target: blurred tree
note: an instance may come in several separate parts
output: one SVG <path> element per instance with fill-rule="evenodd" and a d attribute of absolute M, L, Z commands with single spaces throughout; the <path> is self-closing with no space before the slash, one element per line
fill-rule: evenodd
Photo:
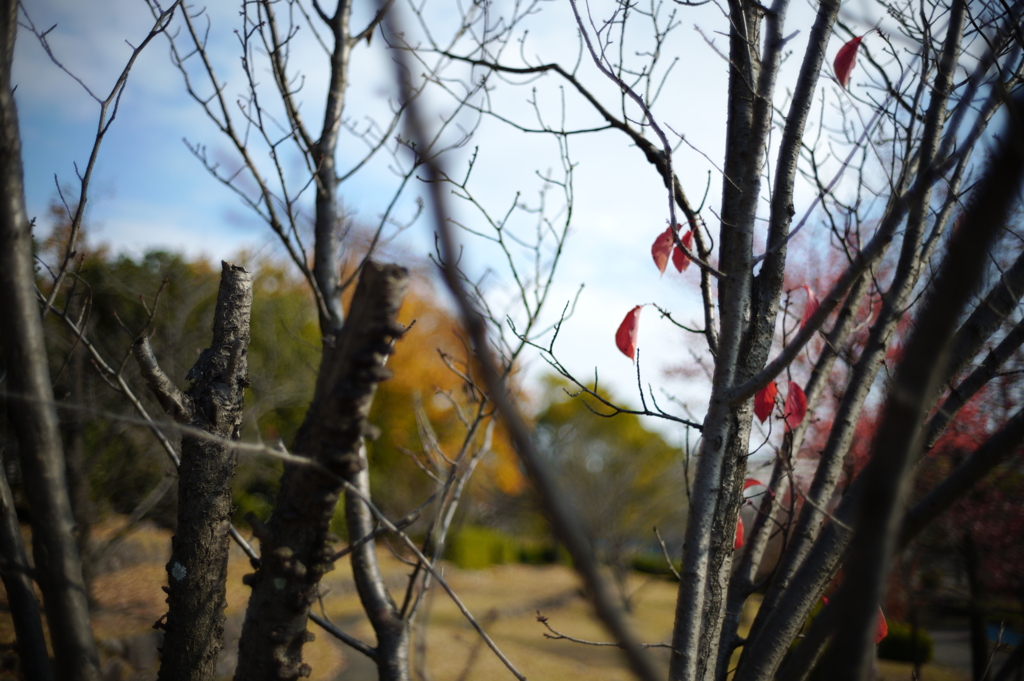
<path fill-rule="evenodd" d="M 431 476 L 432 472 L 459 458 L 459 450 L 481 444 L 487 436 L 486 429 L 479 429 L 467 440 L 466 433 L 482 400 L 473 378 L 477 370 L 466 358 L 471 356 L 459 324 L 452 315 L 439 304 L 435 291 L 424 276 L 419 276 L 407 295 L 399 319 L 411 329 L 388 364 L 394 375 L 378 387 L 370 420 L 383 434 L 369 446 L 371 488 L 383 511 L 395 517 L 402 517 L 428 496 L 438 484 Z M 473 488 L 483 491 L 492 485 L 505 494 L 519 494 L 524 483 L 515 454 L 499 428 L 491 437 L 489 445 L 491 452 L 480 464 L 487 473 Z"/>
<path fill-rule="evenodd" d="M 1016 611 L 1015 622 L 1024 614 L 1024 547 L 1019 539 L 1024 535 L 1024 509 L 1020 502 L 1024 492 L 1024 462 L 1018 452 L 994 468 L 993 473 L 963 496 L 910 551 L 922 558 L 921 563 L 941 566 L 947 571 L 945 584 L 965 583 L 970 632 L 972 674 L 974 681 L 983 681 L 997 670 L 989 670 L 991 659 L 988 626 L 990 622 L 1001 623 L 1009 612 Z M 1020 403 L 1021 397 L 1012 382 L 1013 371 L 995 381 L 961 409 L 959 417 L 936 443 L 918 470 L 916 484 L 919 494 L 931 488 L 957 468 Z"/>
<path fill-rule="evenodd" d="M 481 402 L 471 380 L 475 370 L 465 359 L 470 354 L 454 319 L 439 303 L 424 269 L 418 273 L 399 320 L 412 328 L 390 363 L 394 376 L 380 385 L 370 419 L 383 435 L 369 445 L 371 485 L 383 511 L 401 517 L 433 492 L 437 482 L 423 471 L 442 456 L 457 459 L 458 448 L 471 445 L 464 440 L 473 407 Z M 91 248 L 84 229 L 78 240 L 80 265 L 77 282 L 66 294 L 77 301 L 87 333 L 104 356 L 123 363 L 135 335 L 145 330 L 169 376 L 180 381 L 208 340 L 207 322 L 217 294 L 217 273 L 207 262 L 157 250 L 136 258 Z M 255 272 L 255 293 L 252 311 L 253 336 L 249 347 L 250 385 L 246 392 L 245 437 L 272 443 L 292 443 L 310 401 L 320 354 L 316 309 L 306 281 L 295 275 L 285 262 L 240 254 L 237 259 Z M 108 512 L 132 514 L 172 472 L 164 454 L 148 433 L 123 421 L 110 428 L 78 407 L 66 410 L 69 424 L 82 414 L 83 463 L 77 468 L 85 471 L 92 519 L 79 521 L 82 528 Z M 94 371 L 79 373 L 75 358 L 76 338 L 59 319 L 50 318 L 51 370 L 69 404 L 88 405 L 90 411 L 134 416 L 122 396 L 104 389 Z M 282 466 L 278 460 L 247 456 L 240 461 L 235 480 L 236 520 L 252 510 L 262 516 L 270 512 Z M 493 454 L 480 463 L 488 474 L 482 484 L 515 496 L 524 483 L 511 447 L 499 431 L 489 442 Z M 59 256 L 69 230 L 64 208 L 55 202 L 50 210 L 51 234 L 38 245 L 43 263 Z M 146 516 L 165 526 L 174 526 L 174 486 Z M 125 377 L 152 414 L 162 411 L 144 387 L 132 363 Z M 480 429 L 472 442 L 481 443 L 487 434 Z M 75 400 L 75 389 L 90 396 L 88 400 Z M 176 438 L 174 428 L 166 428 L 167 437 Z M 344 534 L 343 523 L 334 523 L 340 534 Z M 74 388 L 80 379 L 86 387 Z"/>
<path fill-rule="evenodd" d="M 147 334 L 169 377 L 184 384 L 185 373 L 208 342 L 208 320 L 216 300 L 218 275 L 208 262 L 156 250 L 137 258 L 126 255 L 113 256 L 104 247 L 92 248 L 85 228 L 78 239 L 78 274 L 58 302 L 77 315 L 84 334 L 106 360 L 124 367 L 132 341 L 139 333 Z M 59 318 L 47 319 L 51 370 L 56 384 L 55 394 L 67 404 L 63 412 L 69 471 L 87 471 L 87 475 L 69 474 L 73 499 L 85 500 L 75 506 L 80 530 L 111 512 L 129 515 L 136 521 L 146 517 L 164 526 L 174 525 L 176 489 L 169 482 L 174 473 L 163 449 L 144 429 L 132 425 L 137 416 L 114 384 L 111 391 L 91 368 L 76 335 Z M 256 274 L 256 293 L 251 317 L 259 326 L 248 350 L 252 384 L 246 391 L 245 435 L 271 442 L 291 442 L 312 396 L 312 383 L 319 357 L 317 318 L 307 284 L 277 260 L 240 254 Z M 281 467 L 274 460 L 246 457 L 238 468 L 235 486 L 239 517 L 250 510 L 268 511 Z M 37 245 L 40 263 L 52 262 L 60 257 L 70 229 L 66 211 L 55 201 L 50 209 L 50 234 Z M 128 363 L 123 378 L 152 415 L 163 411 L 144 386 L 133 363 Z M 83 554 L 99 559 L 110 546 L 96 546 Z M 164 434 L 173 441 L 177 437 L 175 428 L 168 426 Z M 112 414 L 123 418 L 108 422 L 95 416 Z M 80 449 L 81 463 L 73 461 Z"/>
<path fill-rule="evenodd" d="M 683 465 L 679 461 L 678 450 L 656 433 L 643 428 L 639 416 L 622 413 L 613 419 L 595 417 L 584 399 L 572 399 L 566 391 L 571 385 L 563 379 L 549 376 L 545 393 L 549 401 L 536 418 L 536 438 L 539 449 L 545 453 L 566 494 L 579 511 L 600 559 L 612 568 L 624 604 L 629 608 L 630 599 L 625 580 L 637 552 L 647 547 L 659 552 L 652 527 L 685 527 L 686 505 L 679 498 L 679 489 L 685 489 Z"/>

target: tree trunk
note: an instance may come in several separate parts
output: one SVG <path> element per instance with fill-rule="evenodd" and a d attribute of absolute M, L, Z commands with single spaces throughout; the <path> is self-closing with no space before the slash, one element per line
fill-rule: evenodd
<path fill-rule="evenodd" d="M 185 679 L 207 681 L 216 678 L 216 658 L 223 645 L 230 521 L 233 509 L 230 483 L 237 459 L 237 451 L 225 442 L 238 439 L 243 410 L 243 393 L 248 384 L 247 350 L 250 336 L 249 324 L 252 301 L 252 275 L 243 268 L 222 263 L 222 277 L 215 311 L 212 342 L 187 374 L 192 387 L 183 395 L 160 370 L 145 336 L 133 343 L 133 351 L 148 384 L 166 410 L 180 423 L 209 434 L 210 438 L 187 433 L 183 434 L 179 469 L 177 531 L 172 539 L 172 555 L 167 565 L 169 611 L 161 625 L 165 633 L 159 677 L 162 681 Z"/>
<path fill-rule="evenodd" d="M 53 677 L 42 627 L 39 604 L 35 594 L 12 495 L 6 478 L 6 474 L 0 461 L 0 572 L 6 591 L 16 635 L 17 648 L 21 664 L 21 671 L 27 681 L 51 681 Z"/>
<path fill-rule="evenodd" d="M 99 678 L 98 660 L 89 618 L 88 604 L 74 532 L 75 523 L 68 494 L 63 450 L 49 372 L 35 286 L 31 227 L 26 214 L 19 126 L 11 85 L 11 65 L 17 28 L 17 1 L 5 0 L 0 5 L 0 318 L 4 319 L 3 356 L 8 375 L 9 412 L 18 440 L 26 494 L 33 515 L 33 543 L 38 578 L 43 591 L 48 624 L 54 649 L 61 651 L 57 658 L 57 673 L 61 679 L 91 681 Z"/>
<path fill-rule="evenodd" d="M 70 386 L 68 402 L 73 406 L 61 415 L 65 439 L 65 463 L 67 470 L 69 492 L 72 509 L 76 524 L 75 537 L 82 563 L 82 572 L 90 605 L 96 605 L 93 591 L 94 569 L 91 531 L 92 519 L 92 506 L 90 496 L 90 482 L 87 470 L 85 448 L 85 415 L 79 407 L 90 404 L 85 387 L 85 348 L 77 344 L 72 349 L 68 364 Z"/>
<path fill-rule="evenodd" d="M 328 529 L 346 482 L 366 496 L 370 490 L 363 437 L 373 430 L 366 421 L 377 383 L 387 378 L 386 359 L 393 351 L 393 343 L 405 330 L 395 321 L 407 287 L 408 273 L 403 267 L 366 262 L 345 323 L 337 337 L 325 335 L 323 354 L 313 401 L 295 439 L 295 454 L 310 459 L 310 465 L 286 464 L 273 514 L 265 525 L 253 516 L 248 517 L 261 544 L 261 557 L 257 571 L 244 579 L 253 588 L 239 646 L 236 680 L 293 679 L 310 675 L 311 668 L 302 661 L 302 646 L 314 637 L 306 628 L 310 605 L 317 600 L 320 579 L 333 568 L 334 538 Z M 409 631 L 387 591 L 377 565 L 374 544 L 368 540 L 351 553 L 356 587 L 379 640 L 373 656 L 381 679 L 407 680 Z M 366 504 L 349 490 L 345 503 L 350 542 L 355 542 L 373 530 L 373 518 Z"/>

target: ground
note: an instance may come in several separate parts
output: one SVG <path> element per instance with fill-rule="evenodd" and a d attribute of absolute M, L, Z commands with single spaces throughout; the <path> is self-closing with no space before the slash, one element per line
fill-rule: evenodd
<path fill-rule="evenodd" d="M 581 596 L 576 575 L 564 566 L 534 567 L 509 564 L 480 571 L 463 571 L 445 564 L 444 577 L 520 672 L 530 679 L 617 681 L 631 678 L 618 649 L 611 647 L 597 647 L 545 637 L 546 628 L 536 620 L 539 609 L 553 628 L 569 636 L 598 642 L 608 638 Z M 169 532 L 146 526 L 125 539 L 114 553 L 106 572 L 96 580 L 94 626 L 104 664 L 104 681 L 141 681 L 156 678 L 158 633 L 151 627 L 164 613 L 165 564 L 169 554 Z M 429 619 L 426 640 L 418 643 L 414 655 L 424 654 L 430 679 L 467 681 L 513 678 L 485 646 L 446 594 L 437 590 L 424 605 L 423 616 Z M 652 644 L 670 640 L 676 585 L 668 580 L 637 574 L 630 579 L 634 606 L 631 621 L 641 639 Z M 311 623 L 317 639 L 304 649 L 315 679 L 358 681 L 376 679 L 376 670 L 368 659 L 341 644 Z M 372 644 L 372 631 L 362 616 L 347 563 L 341 563 L 324 581 L 323 612 L 342 630 Z M 249 589 L 241 584 L 241 576 L 251 570 L 243 553 L 233 546 L 229 569 L 227 643 L 219 669 L 228 678 L 234 665 L 234 654 Z M 12 670 L 14 633 L 4 591 L 0 592 L 0 679 L 14 677 Z M 410 567 L 381 548 L 382 567 L 395 598 L 400 600 Z M 964 666 L 925 665 L 921 677 L 927 681 L 966 681 L 969 676 Z M 937 660 L 963 664 L 956 637 L 936 639 Z M 878 668 L 885 681 L 911 680 L 911 665 L 881 661 Z M 651 653 L 667 672 L 668 654 L 664 648 L 652 648 Z M 117 525 L 101 527 L 100 537 L 110 537 Z"/>

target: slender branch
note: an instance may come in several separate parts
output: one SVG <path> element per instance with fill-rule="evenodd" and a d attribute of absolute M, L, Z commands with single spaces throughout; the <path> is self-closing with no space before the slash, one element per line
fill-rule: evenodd
<path fill-rule="evenodd" d="M 565 640 L 586 645 L 598 647 L 612 647 L 623 648 L 622 644 L 613 642 L 605 642 L 582 639 L 564 634 L 558 631 L 551 626 L 549 619 L 538 610 L 536 619 L 551 633 L 545 633 L 543 637 L 553 640 Z M 645 643 L 640 644 L 643 649 L 656 648 L 671 648 L 670 644 L 658 643 Z"/>
<path fill-rule="evenodd" d="M 160 367 L 147 337 L 143 336 L 133 343 L 132 348 L 140 369 L 141 374 L 167 414 L 179 422 L 186 423 L 191 420 L 193 412 L 193 406 L 191 402 L 174 384 L 166 375 Z"/>

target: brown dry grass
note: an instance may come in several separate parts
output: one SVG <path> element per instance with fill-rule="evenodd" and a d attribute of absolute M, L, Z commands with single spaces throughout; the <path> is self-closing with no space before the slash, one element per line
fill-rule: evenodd
<path fill-rule="evenodd" d="M 620 651 L 612 647 L 598 647 L 544 637 L 547 630 L 537 620 L 536 610 L 540 608 L 553 628 L 569 636 L 594 641 L 607 641 L 607 635 L 580 594 L 578 577 L 565 566 L 532 567 L 517 565 L 500 566 L 481 571 L 463 571 L 446 564 L 443 575 L 516 667 L 530 679 L 617 681 L 631 678 Z M 98 641 L 124 639 L 151 631 L 152 624 L 166 612 L 162 587 L 166 582 L 165 564 L 169 550 L 169 532 L 146 527 L 131 536 L 120 551 L 121 567 L 97 578 L 94 591 L 100 606 L 92 618 Z M 468 681 L 513 678 L 486 646 L 444 592 L 437 589 L 424 605 L 418 622 L 427 622 L 425 646 L 426 667 L 433 680 Z M 663 644 L 670 640 L 676 590 L 673 582 L 637 574 L 628 581 L 635 608 L 628 618 L 642 641 Z M 317 639 L 305 648 L 305 657 L 312 666 L 314 679 L 376 679 L 373 663 L 310 624 Z M 373 645 L 374 636 L 364 617 L 352 583 L 350 566 L 344 561 L 324 581 L 323 611 L 343 630 Z M 252 570 L 240 549 L 233 547 L 229 564 L 228 627 L 237 636 L 249 590 L 241 582 L 242 575 Z M 401 602 L 410 567 L 381 548 L 381 566 L 396 601 Z M 911 665 L 880 661 L 879 670 L 883 681 L 910 681 Z M 922 677 L 928 681 L 964 681 L 968 676 L 952 669 L 926 665 Z M 0 644 L 10 644 L 15 639 L 4 592 L 0 588 Z M 668 650 L 654 647 L 650 653 L 667 673 Z M 743 634 L 759 603 L 755 596 L 745 608 Z M 150 670 L 131 679 L 153 678 L 156 670 Z M 100 533 L 113 531 L 107 526 Z"/>

